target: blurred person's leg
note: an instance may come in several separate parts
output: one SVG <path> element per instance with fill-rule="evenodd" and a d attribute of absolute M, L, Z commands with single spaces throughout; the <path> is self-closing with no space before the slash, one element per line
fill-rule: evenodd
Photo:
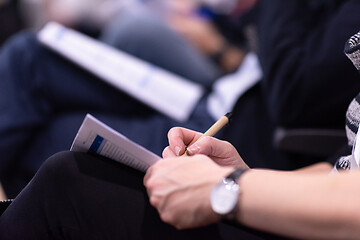
<path fill-rule="evenodd" d="M 183 38 L 168 27 L 164 21 L 158 16 L 151 12 L 141 8 L 142 9 L 129 9 L 120 13 L 105 27 L 101 37 L 103 41 L 127 52 L 168 70 L 209 87 L 217 78 L 220 74 L 219 68 L 214 64 L 204 55 Z"/>
<path fill-rule="evenodd" d="M 129 114 L 146 114 L 152 111 L 128 97 L 65 60 L 52 53 L 40 45 L 34 34 L 22 34 L 10 40 L 2 49 L 0 56 L 0 134 L 2 138 L 0 144 L 1 159 L 0 164 L 0 174 L 1 180 L 12 173 L 6 170 L 16 167 L 17 162 L 31 145 L 30 143 L 35 141 L 35 137 L 38 132 L 58 114 L 64 111 L 89 111 L 93 109 L 101 109 L 105 111 Z M 121 103 L 121 107 L 117 106 Z M 2 182 L 6 185 L 6 181 Z"/>
<path fill-rule="evenodd" d="M 52 156 L 40 169 L 34 178 L 7 209 L 0 218 L 0 239 L 13 239 L 89 239 L 199 239 L 269 239 L 270 235 L 246 229 L 236 228 L 232 226 L 223 224 L 217 224 L 201 228 L 179 231 L 161 221 L 157 212 L 150 204 L 142 181 L 143 173 L 108 159 L 83 153 L 64 152 Z"/>

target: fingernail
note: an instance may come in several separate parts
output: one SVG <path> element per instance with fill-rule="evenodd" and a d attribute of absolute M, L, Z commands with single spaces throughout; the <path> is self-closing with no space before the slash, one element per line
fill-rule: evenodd
<path fill-rule="evenodd" d="M 188 151 L 190 155 L 193 155 L 197 153 L 198 151 L 199 153 L 200 147 L 196 144 L 194 145 L 190 146 L 192 147 L 187 148 L 187 152 Z"/>
<path fill-rule="evenodd" d="M 176 156 L 180 156 L 180 154 L 181 148 L 177 146 L 175 148 L 175 152 Z"/>

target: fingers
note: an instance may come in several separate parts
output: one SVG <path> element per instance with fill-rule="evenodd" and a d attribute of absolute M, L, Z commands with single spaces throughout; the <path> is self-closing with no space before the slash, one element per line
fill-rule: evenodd
<path fill-rule="evenodd" d="M 168 146 L 163 150 L 162 154 L 163 158 L 177 157 L 176 156 L 176 154 L 171 150 L 170 146 Z"/>
<path fill-rule="evenodd" d="M 210 157 L 213 161 L 222 166 L 229 166 L 245 168 L 249 168 L 243 160 L 233 145 L 226 141 L 224 141 L 211 137 L 207 136 L 203 136 L 197 141 L 192 145 L 187 148 L 187 151 L 190 156 L 198 154 L 202 154 Z"/>
<path fill-rule="evenodd" d="M 205 136 L 201 133 L 191 130 L 179 127 L 173 127 L 168 133 L 169 146 L 163 150 L 163 157 L 165 158 L 177 156 L 182 156 L 186 150 L 186 146 L 189 155 L 202 154 L 209 156 L 222 156 L 227 155 L 226 153 L 233 151 L 233 147 L 230 143 L 213 138 L 214 137 Z"/>
<path fill-rule="evenodd" d="M 169 147 L 171 151 L 176 155 L 174 156 L 180 156 L 184 154 L 185 152 L 186 146 L 188 146 L 195 142 L 202 134 L 191 130 L 179 127 L 175 127 L 171 129 L 170 129 L 168 133 Z"/>
<path fill-rule="evenodd" d="M 189 155 L 202 154 L 209 156 L 223 156 L 225 155 L 232 150 L 232 146 L 230 143 L 211 137 L 207 136 L 203 136 L 197 141 L 191 145 L 187 148 Z"/>
<path fill-rule="evenodd" d="M 145 175 L 143 179 L 143 182 L 144 186 L 147 186 L 148 180 L 151 176 L 152 174 L 152 167 L 151 167 L 149 168 L 148 168 Z"/>
<path fill-rule="evenodd" d="M 213 161 L 222 166 L 231 166 L 248 167 L 239 154 L 235 148 L 229 142 L 220 140 L 209 136 L 205 136 L 201 133 L 187 129 L 178 127 L 174 127 L 168 132 L 169 146 L 164 149 L 163 154 L 163 158 L 172 158 L 174 157 L 183 156 L 186 150 L 189 156 L 198 154 L 202 154 L 210 157 Z"/>

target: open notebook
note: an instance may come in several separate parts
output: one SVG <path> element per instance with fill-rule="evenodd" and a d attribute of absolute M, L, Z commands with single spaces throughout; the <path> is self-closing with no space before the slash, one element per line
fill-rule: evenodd
<path fill-rule="evenodd" d="M 154 163 L 160 159 L 160 156 L 159 156 L 130 140 L 124 136 L 103 123 L 91 115 L 87 114 L 74 140 L 70 150 L 73 151 L 94 153 L 99 155 L 104 156 L 144 172 Z"/>

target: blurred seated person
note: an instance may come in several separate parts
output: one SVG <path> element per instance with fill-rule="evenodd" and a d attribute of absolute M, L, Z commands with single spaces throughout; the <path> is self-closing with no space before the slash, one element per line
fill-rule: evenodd
<path fill-rule="evenodd" d="M 255 27 L 256 19 L 257 15 L 256 0 L 239 1 L 235 0 L 220 1 L 186 1 L 174 0 L 169 2 L 170 7 L 170 11 L 166 12 L 165 17 L 167 23 L 173 30 L 186 38 L 192 44 L 203 53 L 214 61 L 220 68 L 223 73 L 230 73 L 235 71 L 241 63 L 246 51 L 250 51 L 248 46 L 255 43 L 249 43 L 249 36 L 245 35 L 248 27 Z M 250 49 L 253 51 L 256 49 Z"/>
<path fill-rule="evenodd" d="M 55 21 L 70 27 L 75 28 L 96 37 L 110 24 L 113 29 L 108 31 L 113 31 L 117 32 L 116 25 L 129 15 L 129 11 L 141 18 L 145 15 L 157 19 L 152 21 L 158 20 L 181 36 L 186 39 L 187 43 L 193 46 L 195 51 L 200 52 L 194 54 L 203 54 L 207 57 L 214 63 L 213 68 L 217 68 L 220 74 L 234 72 L 239 66 L 244 56 L 244 52 L 248 50 L 248 45 L 245 33 L 245 29 L 248 25 L 253 24 L 256 15 L 255 11 L 249 11 L 256 2 L 255 0 L 238 1 L 230 0 L 214 4 L 214 1 L 174 0 L 149 0 L 145 1 L 133 0 L 130 1 L 118 0 L 64 1 L 59 1 L 45 0 L 43 4 L 40 8 L 45 10 L 45 15 L 41 21 Z M 24 0 L 24 8 L 28 5 Z M 31 15 L 31 13 L 26 13 L 26 15 Z M 37 18 L 33 16 L 31 18 Z"/>
<path fill-rule="evenodd" d="M 358 31 L 359 21 L 356 14 L 360 7 L 357 1 L 326 1 L 315 4 L 311 1 L 285 1 L 260 1 L 259 38 L 259 56 L 263 78 L 244 93 L 235 92 L 232 108 L 234 123 L 222 131 L 218 137 L 229 141 L 239 150 L 249 166 L 255 168 L 267 168 L 287 170 L 296 169 L 325 159 L 279 151 L 273 145 L 274 130 L 279 126 L 290 127 L 309 127 L 342 128 L 346 109 L 353 96 L 360 91 L 360 85 L 357 72 L 343 54 L 343 46 L 348 37 Z M 224 102 L 230 91 L 242 83 L 241 73 L 245 72 L 255 78 L 261 78 L 261 74 L 251 75 L 258 72 L 259 63 L 255 54 L 250 53 L 244 58 L 244 62 L 232 78 L 220 78 L 217 83 L 230 80 L 230 90 L 220 93 L 219 86 L 215 84 L 211 92 L 202 99 L 187 122 L 182 123 L 172 120 L 106 84 L 94 76 L 41 45 L 34 34 L 25 33 L 12 38 L 0 51 L 0 135 L 4 136 L 0 142 L 0 179 L 9 198 L 16 196 L 38 169 L 44 159 L 59 151 L 69 149 L 73 139 L 86 113 L 90 113 L 141 145 L 160 155 L 167 143 L 166 134 L 171 127 L 180 126 L 202 132 L 206 130 L 224 109 Z M 159 34 L 152 34 L 157 28 L 145 28 L 154 24 L 150 22 L 139 22 L 144 28 L 135 28 L 131 21 L 126 24 L 129 34 L 123 34 L 120 49 L 131 49 L 134 55 L 152 63 L 159 61 L 166 63 L 162 67 L 193 81 L 209 83 L 216 80 L 217 75 L 208 72 L 206 68 L 200 68 L 189 58 L 184 57 L 180 62 L 179 49 L 171 48 L 164 52 L 155 48 L 163 43 L 169 42 L 166 36 Z"/>

